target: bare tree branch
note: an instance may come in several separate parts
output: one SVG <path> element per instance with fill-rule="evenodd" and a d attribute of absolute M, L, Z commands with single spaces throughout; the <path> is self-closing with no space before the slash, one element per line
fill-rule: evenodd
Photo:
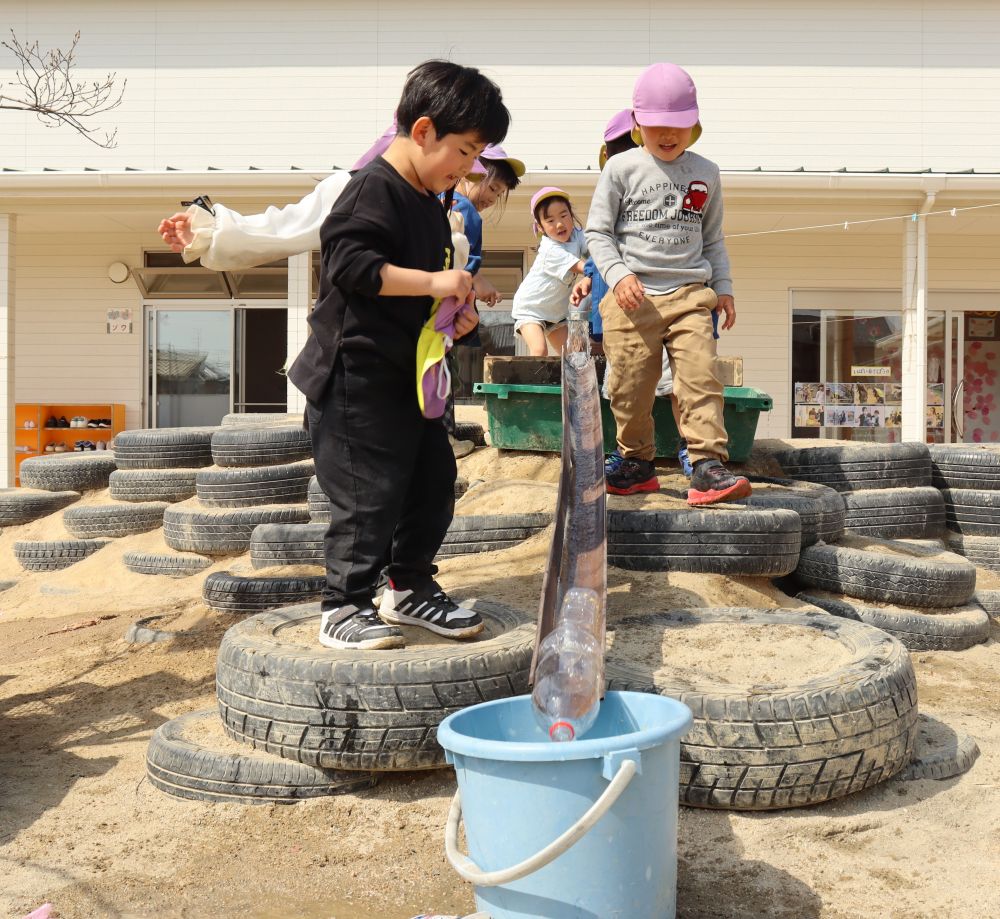
<path fill-rule="evenodd" d="M 37 41 L 32 44 L 22 43 L 11 29 L 11 40 L 0 43 L 15 55 L 19 61 L 13 95 L 3 93 L 0 83 L 0 108 L 31 112 L 47 127 L 70 126 L 90 142 L 107 149 L 116 146 L 117 129 L 109 133 L 89 124 L 85 120 L 112 110 L 121 104 L 127 80 L 122 80 L 120 88 L 115 87 L 116 73 L 109 73 L 103 81 L 77 81 L 73 72 L 80 32 L 76 32 L 68 53 L 58 49 L 41 51 Z"/>

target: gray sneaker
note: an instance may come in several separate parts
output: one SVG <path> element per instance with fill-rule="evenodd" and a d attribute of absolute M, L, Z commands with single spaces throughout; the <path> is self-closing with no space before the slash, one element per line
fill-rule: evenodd
<path fill-rule="evenodd" d="M 383 622 L 372 607 L 360 608 L 352 604 L 343 606 L 323 611 L 319 633 L 319 642 L 326 647 L 337 649 L 378 650 L 400 648 L 405 647 L 405 640 L 401 630 L 397 627 Z M 349 610 L 354 611 L 345 618 L 340 618 Z"/>

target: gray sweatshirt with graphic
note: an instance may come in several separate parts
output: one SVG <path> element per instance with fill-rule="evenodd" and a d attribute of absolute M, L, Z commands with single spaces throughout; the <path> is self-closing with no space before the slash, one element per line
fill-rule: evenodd
<path fill-rule="evenodd" d="M 719 294 L 733 294 L 731 272 L 722 229 L 723 207 L 719 169 L 712 161 L 688 151 L 671 163 L 659 160 L 640 147 L 614 156 L 605 166 L 593 196 L 586 229 L 587 241 L 592 258 L 611 290 L 627 275 L 635 274 L 649 294 L 664 294 L 691 283 L 703 283 Z"/>

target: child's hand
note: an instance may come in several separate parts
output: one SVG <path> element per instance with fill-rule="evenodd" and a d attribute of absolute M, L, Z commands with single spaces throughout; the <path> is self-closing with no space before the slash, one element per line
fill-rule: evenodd
<path fill-rule="evenodd" d="M 574 306 L 578 306 L 581 301 L 591 292 L 592 283 L 592 279 L 588 277 L 583 277 L 575 283 L 570 296 L 570 303 Z"/>
<path fill-rule="evenodd" d="M 478 313 L 472 305 L 467 304 L 456 314 L 454 326 L 455 332 L 454 339 L 459 339 L 470 333 L 480 323 L 480 318 Z"/>
<path fill-rule="evenodd" d="M 194 236 L 191 226 L 191 218 L 187 213 L 181 212 L 161 221 L 157 230 L 166 244 L 175 252 L 180 252 L 194 241 Z"/>
<path fill-rule="evenodd" d="M 614 292 L 617 303 L 624 311 L 629 312 L 636 310 L 641 306 L 645 298 L 645 289 L 635 274 L 625 276 L 615 287 Z"/>
<path fill-rule="evenodd" d="M 724 314 L 725 319 L 721 326 L 722 330 L 729 330 L 735 325 L 736 313 L 734 298 L 730 295 L 719 295 L 716 311 Z"/>
<path fill-rule="evenodd" d="M 491 308 L 501 302 L 502 298 L 499 292 L 493 284 L 487 279 L 478 274 L 473 276 L 473 287 L 475 291 L 476 298 L 484 303 Z"/>
<path fill-rule="evenodd" d="M 469 272 L 459 269 L 451 269 L 431 273 L 429 294 L 436 299 L 443 299 L 450 296 L 454 296 L 461 301 L 467 301 L 473 289 L 473 277 Z"/>

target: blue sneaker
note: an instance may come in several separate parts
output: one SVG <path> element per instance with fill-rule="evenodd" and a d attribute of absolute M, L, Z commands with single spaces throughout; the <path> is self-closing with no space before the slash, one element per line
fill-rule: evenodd
<path fill-rule="evenodd" d="M 617 448 L 605 458 L 604 467 L 605 476 L 611 475 L 618 471 L 623 461 L 624 460 Z"/>
<path fill-rule="evenodd" d="M 679 447 L 677 455 L 682 471 L 686 477 L 690 479 L 693 473 L 693 468 L 689 458 L 686 439 L 681 439 L 679 443 Z"/>

